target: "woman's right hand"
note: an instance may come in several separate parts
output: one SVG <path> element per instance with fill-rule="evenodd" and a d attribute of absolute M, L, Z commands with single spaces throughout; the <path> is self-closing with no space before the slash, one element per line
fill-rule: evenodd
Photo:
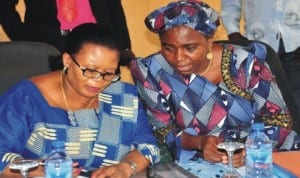
<path fill-rule="evenodd" d="M 200 147 L 202 151 L 204 161 L 205 160 L 211 162 L 220 162 L 225 159 L 227 158 L 227 153 L 219 150 L 218 151 L 217 144 L 222 142 L 224 141 L 220 138 L 215 136 L 211 136 L 209 135 L 207 136 L 202 136 L 201 141 L 201 147 Z"/>

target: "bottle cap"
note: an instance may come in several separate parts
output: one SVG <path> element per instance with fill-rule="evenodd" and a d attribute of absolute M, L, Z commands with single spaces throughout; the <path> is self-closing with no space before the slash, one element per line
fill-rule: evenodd
<path fill-rule="evenodd" d="M 264 123 L 260 122 L 256 122 L 258 123 L 253 123 L 252 126 L 252 130 L 264 130 Z"/>

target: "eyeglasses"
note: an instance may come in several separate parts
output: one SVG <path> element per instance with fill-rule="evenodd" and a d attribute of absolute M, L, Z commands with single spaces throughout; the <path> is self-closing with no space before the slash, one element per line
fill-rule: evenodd
<path fill-rule="evenodd" d="M 75 58 L 75 57 L 70 54 L 69 54 L 72 59 L 74 62 L 80 69 L 85 77 L 93 79 L 99 79 L 101 76 L 103 80 L 111 82 L 118 82 L 116 81 L 120 80 L 120 75 L 112 73 L 107 73 L 109 72 L 103 73 L 102 73 L 96 70 L 85 68 L 80 65 Z"/>

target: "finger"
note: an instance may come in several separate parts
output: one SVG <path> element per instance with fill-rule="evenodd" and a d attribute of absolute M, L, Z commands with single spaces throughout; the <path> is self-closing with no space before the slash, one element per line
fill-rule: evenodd
<path fill-rule="evenodd" d="M 79 166 L 79 162 L 73 162 L 72 165 L 74 167 L 78 167 Z"/>
<path fill-rule="evenodd" d="M 222 161 L 222 157 L 225 155 L 221 152 L 215 151 L 217 152 L 212 152 L 204 153 L 203 155 L 204 159 L 210 162 L 220 162 Z"/>
<path fill-rule="evenodd" d="M 81 168 L 73 168 L 73 172 L 72 170 L 73 174 L 73 177 L 77 177 L 81 172 Z"/>
<path fill-rule="evenodd" d="M 112 176 L 116 174 L 117 170 L 115 166 L 108 166 L 103 168 L 106 168 L 104 169 L 105 173 L 106 176 L 110 178 L 112 177 L 116 177 L 114 176 Z"/>
<path fill-rule="evenodd" d="M 105 172 L 105 167 L 102 167 L 92 172 L 91 178 L 105 178 L 106 177 Z"/>
<path fill-rule="evenodd" d="M 234 155 L 233 163 L 234 167 L 240 167 L 244 165 L 245 163 L 245 156 L 243 152 L 239 153 Z"/>
<path fill-rule="evenodd" d="M 240 167 L 245 165 L 245 158 L 240 158 L 242 159 L 235 160 L 233 165 L 235 166 L 233 167 Z"/>

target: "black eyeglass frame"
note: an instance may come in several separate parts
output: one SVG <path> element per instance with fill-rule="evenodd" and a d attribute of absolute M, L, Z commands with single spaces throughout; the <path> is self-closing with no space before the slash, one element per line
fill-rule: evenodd
<path fill-rule="evenodd" d="M 101 76 L 103 80 L 110 82 L 116 82 L 120 80 L 121 76 L 119 74 L 109 73 L 103 73 L 93 69 L 86 68 L 82 66 L 78 63 L 76 59 L 73 55 L 69 54 L 69 55 L 74 62 L 79 68 L 82 72 L 83 76 L 84 76 L 91 79 L 99 79 Z M 95 73 L 98 75 L 92 76 L 88 76 L 86 75 L 86 71 L 89 71 L 91 73 Z M 109 76 L 112 78 L 108 78 L 104 76 Z"/>

